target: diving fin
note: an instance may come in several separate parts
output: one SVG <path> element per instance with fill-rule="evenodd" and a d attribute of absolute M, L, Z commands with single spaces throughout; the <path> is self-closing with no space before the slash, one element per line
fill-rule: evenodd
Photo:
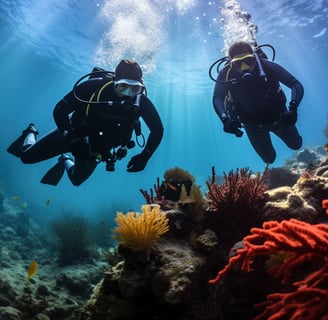
<path fill-rule="evenodd" d="M 7 148 L 7 152 L 15 156 L 20 158 L 22 154 L 22 147 L 26 137 L 26 134 L 23 134 L 18 138 Z"/>
<path fill-rule="evenodd" d="M 59 162 L 51 168 L 43 177 L 40 182 L 44 184 L 47 184 L 55 186 L 58 184 L 62 177 L 65 171 L 65 167 L 63 163 L 61 162 Z"/>
<path fill-rule="evenodd" d="M 29 133 L 33 133 L 35 136 L 39 134 L 38 131 L 33 123 L 30 123 L 27 127 L 17 139 L 7 148 L 7 152 L 17 157 L 21 157 L 23 150 L 23 145 L 25 141 L 25 139 Z"/>

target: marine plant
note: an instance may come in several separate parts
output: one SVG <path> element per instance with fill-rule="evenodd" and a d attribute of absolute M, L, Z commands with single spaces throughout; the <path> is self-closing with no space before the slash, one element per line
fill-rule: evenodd
<path fill-rule="evenodd" d="M 125 214 L 118 212 L 115 219 L 117 226 L 113 231 L 114 233 L 113 237 L 118 240 L 119 244 L 125 247 L 127 247 L 135 251 L 149 252 L 148 251 L 160 237 L 169 230 L 168 223 L 168 219 L 163 211 L 161 211 L 159 206 L 149 205 L 143 205 L 141 208 L 143 212 L 141 213 L 131 211 Z"/>
<path fill-rule="evenodd" d="M 256 271 L 262 260 L 269 276 L 281 280 L 281 292 L 267 294 L 267 300 L 254 306 L 263 311 L 253 320 L 270 320 L 289 319 L 294 320 L 303 319 L 312 320 L 321 319 L 327 313 L 328 293 L 327 285 L 328 281 L 328 225 L 324 224 L 313 225 L 294 219 L 279 222 L 275 221 L 264 222 L 262 228 L 251 228 L 251 234 L 243 238 L 243 247 L 236 250 L 236 254 L 230 258 L 228 263 L 218 274 L 215 278 L 209 281 L 210 284 L 216 284 L 229 274 L 229 271 L 238 266 L 245 272 Z"/>
<path fill-rule="evenodd" d="M 195 180 L 195 178 L 187 171 L 183 169 L 178 167 L 174 167 L 174 168 L 167 169 L 164 173 L 164 177 L 165 181 L 172 182 L 180 182 L 189 181 L 194 182 Z"/>
<path fill-rule="evenodd" d="M 89 257 L 93 254 L 94 250 L 94 243 L 87 220 L 82 216 L 64 215 L 64 216 L 56 220 L 51 223 L 51 228 L 54 233 L 59 241 L 60 250 L 59 255 L 59 263 L 62 265 L 67 265 L 72 264 L 81 259 L 84 259 Z"/>

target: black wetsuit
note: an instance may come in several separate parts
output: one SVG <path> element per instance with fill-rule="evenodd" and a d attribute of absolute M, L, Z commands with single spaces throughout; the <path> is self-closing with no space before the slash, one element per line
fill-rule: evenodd
<path fill-rule="evenodd" d="M 145 95 L 141 94 L 133 98 L 119 97 L 115 92 L 113 82 L 105 78 L 95 78 L 86 81 L 77 86 L 75 91 L 78 98 L 88 101 L 104 101 L 98 104 L 89 104 L 79 101 L 74 95 L 73 91 L 69 92 L 55 107 L 53 113 L 57 128 L 45 136 L 22 153 L 21 160 L 25 163 L 36 163 L 71 151 L 75 158 L 75 165 L 68 173 L 70 179 L 74 185 L 79 185 L 89 177 L 95 169 L 99 161 L 106 161 L 110 150 L 119 146 L 124 145 L 130 141 L 133 130 L 133 123 L 141 117 L 149 129 L 149 134 L 144 149 L 150 157 L 159 145 L 163 135 L 163 125 L 158 113 L 153 104 Z M 63 138 L 63 132 L 67 132 L 67 137 Z M 106 101 L 112 101 L 110 106 Z M 101 91 L 97 100 L 99 89 Z"/>
<path fill-rule="evenodd" d="M 285 125 L 282 121 L 282 115 L 287 111 L 286 104 L 286 97 L 280 86 L 280 82 L 291 89 L 291 96 L 290 101 L 295 101 L 297 107 L 302 99 L 304 91 L 302 84 L 291 74 L 286 69 L 275 63 L 261 58 L 261 62 L 265 76 L 260 76 L 260 70 L 257 64 L 252 72 L 246 75 L 243 75 L 228 65 L 223 68 L 218 76 L 213 95 L 213 104 L 215 111 L 222 120 L 222 115 L 227 113 L 224 102 L 229 95 L 231 102 L 228 113 L 230 117 L 238 119 L 243 125 L 249 139 L 252 145 L 256 151 L 266 163 L 271 163 L 275 161 L 276 154 L 271 141 L 270 132 L 272 132 L 278 136 L 292 149 L 299 149 L 302 144 L 302 139 L 295 125 Z"/>

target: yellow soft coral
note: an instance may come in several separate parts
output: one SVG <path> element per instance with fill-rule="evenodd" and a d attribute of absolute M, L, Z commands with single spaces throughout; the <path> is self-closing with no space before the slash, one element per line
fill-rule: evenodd
<path fill-rule="evenodd" d="M 115 219 L 117 226 L 114 230 L 114 237 L 118 240 L 120 244 L 136 251 L 148 251 L 161 235 L 165 233 L 169 230 L 168 223 L 168 219 L 163 211 L 161 211 L 159 206 L 149 205 L 145 205 L 141 208 L 144 213 L 132 212 L 128 212 L 126 215 L 119 211 Z"/>

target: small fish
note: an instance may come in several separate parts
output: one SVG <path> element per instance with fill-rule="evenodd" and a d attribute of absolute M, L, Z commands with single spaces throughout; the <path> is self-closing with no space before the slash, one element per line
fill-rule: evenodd
<path fill-rule="evenodd" d="M 27 202 L 24 202 L 20 205 L 24 208 L 27 208 L 28 205 Z"/>
<path fill-rule="evenodd" d="M 27 276 L 27 284 L 31 278 L 36 274 L 38 269 L 38 265 L 36 261 L 32 261 L 30 265 L 29 266 Z"/>
<path fill-rule="evenodd" d="M 51 199 L 47 199 L 46 201 L 46 205 L 49 205 L 51 203 Z"/>
<path fill-rule="evenodd" d="M 20 201 L 20 197 L 18 196 L 14 196 L 11 198 L 15 201 Z"/>

